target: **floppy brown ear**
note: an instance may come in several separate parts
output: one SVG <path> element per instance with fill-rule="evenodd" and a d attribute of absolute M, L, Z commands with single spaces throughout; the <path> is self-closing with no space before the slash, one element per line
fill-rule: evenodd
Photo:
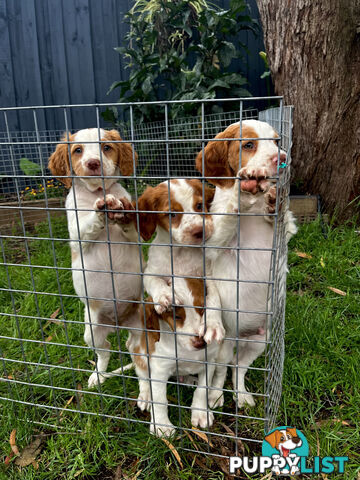
<path fill-rule="evenodd" d="M 66 188 L 70 188 L 72 184 L 72 178 L 57 178 L 59 176 L 66 176 L 71 174 L 69 163 L 68 144 L 61 144 L 59 143 L 56 148 L 55 152 L 49 157 L 48 167 L 51 172 L 56 178 L 64 184 Z M 67 135 L 63 136 L 62 141 L 67 141 Z M 70 134 L 69 137 L 70 140 Z"/>
<path fill-rule="evenodd" d="M 265 440 L 270 444 L 272 448 L 277 448 L 278 442 L 278 436 L 279 432 L 276 430 L 270 434 L 266 436 L 265 435 Z"/>
<path fill-rule="evenodd" d="M 230 177 L 234 175 L 228 161 L 228 155 L 229 141 L 210 141 L 206 146 L 204 150 L 204 172 L 202 171 L 203 161 L 203 151 L 199 152 L 196 158 L 196 169 L 206 177 Z M 207 180 L 215 186 L 226 187 L 230 187 L 234 184 L 234 180 L 230 179 L 209 179 Z M 215 136 L 216 139 L 226 138 L 230 138 L 229 132 L 226 130 Z"/>
<path fill-rule="evenodd" d="M 130 143 L 117 143 L 115 145 L 118 152 L 118 164 L 122 175 L 127 176 L 131 176 L 134 172 L 134 166 L 133 149 Z M 112 130 L 107 132 L 107 137 L 115 141 L 120 141 L 122 140 L 118 131 L 116 130 Z M 138 154 L 135 151 L 135 166 L 137 163 Z"/>
<path fill-rule="evenodd" d="M 149 241 L 155 231 L 157 223 L 155 213 L 143 213 L 139 212 L 139 222 L 140 234 L 145 241 Z M 155 210 L 155 204 L 154 187 L 148 187 L 138 200 L 138 205 L 139 211 L 144 210 L 152 211 Z"/>

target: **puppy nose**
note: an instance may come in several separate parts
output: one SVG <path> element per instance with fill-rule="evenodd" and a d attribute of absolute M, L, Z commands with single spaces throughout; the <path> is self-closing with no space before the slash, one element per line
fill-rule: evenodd
<path fill-rule="evenodd" d="M 191 232 L 193 237 L 198 238 L 196 239 L 201 239 L 203 236 L 203 227 L 201 226 L 196 226 L 198 227 L 194 227 Z"/>
<path fill-rule="evenodd" d="M 279 166 L 282 163 L 286 161 L 286 153 L 284 152 L 280 152 L 279 159 Z M 277 164 L 278 160 L 278 153 L 271 158 L 271 162 L 275 164 Z"/>
<path fill-rule="evenodd" d="M 298 437 L 292 437 L 292 441 L 296 444 L 297 444 L 302 440 Z"/>
<path fill-rule="evenodd" d="M 85 164 L 87 168 L 91 170 L 95 170 L 99 169 L 100 165 L 100 161 L 97 159 L 89 159 Z"/>
<path fill-rule="evenodd" d="M 202 337 L 196 337 L 192 339 L 192 343 L 195 349 L 201 349 L 205 347 L 206 343 Z"/>

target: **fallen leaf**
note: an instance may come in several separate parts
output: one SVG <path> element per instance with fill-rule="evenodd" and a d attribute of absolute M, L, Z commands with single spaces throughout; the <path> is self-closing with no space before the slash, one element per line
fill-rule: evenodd
<path fill-rule="evenodd" d="M 130 480 L 137 480 L 137 479 L 140 475 L 142 473 L 142 469 L 138 471 L 135 475 L 130 478 Z"/>
<path fill-rule="evenodd" d="M 325 264 L 322 256 L 320 260 L 320 266 L 321 264 L 322 268 L 325 268 Z"/>
<path fill-rule="evenodd" d="M 53 338 L 52 334 L 51 336 L 50 334 L 45 340 L 45 342 L 50 342 Z"/>
<path fill-rule="evenodd" d="M 19 457 L 16 458 L 14 462 L 17 466 L 24 467 L 34 463 L 35 461 L 37 456 L 40 452 L 42 448 L 42 437 L 38 435 L 32 443 L 23 449 Z"/>
<path fill-rule="evenodd" d="M 55 319 L 57 316 L 60 310 L 60 308 L 59 308 L 55 310 L 50 316 L 51 319 Z"/>
<path fill-rule="evenodd" d="M 198 430 L 194 427 L 192 427 L 192 432 L 195 434 L 210 445 L 212 448 L 213 446 L 213 445 L 205 433 L 199 430 Z"/>
<path fill-rule="evenodd" d="M 88 360 L 89 363 L 94 366 L 96 365 L 95 361 L 91 360 Z"/>
<path fill-rule="evenodd" d="M 73 401 L 74 397 L 75 396 L 71 396 L 69 400 L 68 400 L 63 408 L 66 409 L 71 402 Z M 64 410 L 63 410 L 60 412 L 60 416 L 62 416 L 64 412 Z"/>
<path fill-rule="evenodd" d="M 236 437 L 235 432 L 232 431 L 230 427 L 229 427 L 225 424 L 221 422 L 220 423 L 223 427 L 227 433 L 236 438 L 236 441 L 239 449 L 244 456 L 245 452 L 245 448 L 243 442 L 239 439 L 237 438 Z"/>
<path fill-rule="evenodd" d="M 199 451 L 199 449 L 194 440 L 190 434 L 187 430 L 184 430 L 184 432 L 188 437 L 197 451 Z"/>
<path fill-rule="evenodd" d="M 166 444 L 173 454 L 178 462 L 181 468 L 183 468 L 183 466 L 180 455 L 179 454 L 175 447 L 166 439 L 162 437 L 161 440 Z"/>
<path fill-rule="evenodd" d="M 9 441 L 11 448 L 12 452 L 16 455 L 20 455 L 19 449 L 18 448 L 16 444 L 16 429 L 13 429 L 10 435 Z"/>
<path fill-rule="evenodd" d="M 335 293 L 339 294 L 340 295 L 345 296 L 347 295 L 346 292 L 343 291 L 334 287 L 327 287 L 327 288 Z"/>
<path fill-rule="evenodd" d="M 10 461 L 13 456 L 14 456 L 14 452 L 12 450 L 8 456 L 7 455 L 4 461 L 4 463 L 7 467 L 10 463 Z"/>
<path fill-rule="evenodd" d="M 85 469 L 84 468 L 75 472 L 74 477 L 75 478 L 81 474 Z"/>
<path fill-rule="evenodd" d="M 306 253 L 295 250 L 296 255 L 302 258 L 312 259 L 312 256 Z"/>

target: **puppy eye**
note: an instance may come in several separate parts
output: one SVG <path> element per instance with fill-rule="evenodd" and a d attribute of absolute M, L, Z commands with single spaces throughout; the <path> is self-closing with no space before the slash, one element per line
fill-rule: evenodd
<path fill-rule="evenodd" d="M 104 151 L 108 151 L 111 150 L 111 146 L 109 145 L 104 145 L 104 149 L 103 147 Z"/>
<path fill-rule="evenodd" d="M 243 145 L 243 149 L 251 150 L 254 149 L 255 145 L 254 142 L 247 142 L 247 143 Z"/>
<path fill-rule="evenodd" d="M 74 153 L 81 154 L 82 152 L 82 148 L 81 147 L 77 147 L 74 151 Z"/>
<path fill-rule="evenodd" d="M 179 213 L 173 212 L 171 214 L 172 219 L 173 218 L 175 218 L 178 214 Z"/>
<path fill-rule="evenodd" d="M 283 441 L 285 440 L 285 437 L 283 436 L 281 436 L 280 440 Z"/>
<path fill-rule="evenodd" d="M 202 203 L 198 203 L 195 208 L 196 211 L 202 211 L 202 206 L 203 208 Z"/>
<path fill-rule="evenodd" d="M 182 317 L 178 315 L 177 316 L 176 314 L 175 319 L 180 321 L 181 319 L 182 321 Z"/>

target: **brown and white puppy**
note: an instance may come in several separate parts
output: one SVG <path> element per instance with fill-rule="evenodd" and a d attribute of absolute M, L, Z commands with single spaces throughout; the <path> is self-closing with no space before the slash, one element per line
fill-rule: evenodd
<path fill-rule="evenodd" d="M 213 384 L 216 389 L 209 391 L 210 407 L 223 404 L 223 388 L 227 369 L 226 364 L 233 362 L 233 384 L 237 403 L 241 407 L 246 403 L 254 405 L 253 397 L 245 388 L 244 377 L 248 367 L 264 350 L 268 337 L 267 327 L 269 289 L 270 267 L 274 242 L 274 222 L 267 219 L 268 213 L 274 212 L 274 202 L 276 198 L 276 188 L 272 187 L 269 178 L 277 175 L 278 163 L 286 161 L 286 155 L 277 144 L 278 134 L 268 123 L 252 120 L 242 121 L 241 129 L 239 123 L 231 125 L 207 144 L 204 150 L 198 153 L 195 166 L 217 187 L 210 211 L 213 215 L 214 234 L 211 240 L 212 244 L 229 249 L 211 249 L 208 253 L 212 260 L 211 274 L 218 279 L 216 283 L 223 310 L 223 320 L 227 337 L 232 337 L 234 341 L 225 341 L 220 349 L 218 362 L 225 365 L 216 367 Z M 297 231 L 291 212 L 284 203 L 283 210 L 285 226 L 289 237 Z M 282 280 L 280 288 L 285 288 L 286 268 L 286 252 L 280 260 L 279 275 Z M 234 357 L 235 341 L 239 338 L 237 352 Z M 238 213 L 246 215 L 218 215 L 222 213 Z M 241 177 L 240 185 L 234 177 Z M 242 140 L 231 140 L 241 136 Z"/>
<path fill-rule="evenodd" d="M 160 314 L 156 312 L 153 304 L 146 304 L 142 316 L 142 329 L 132 330 L 127 343 L 127 347 L 132 357 L 139 380 L 139 386 L 138 407 L 142 410 L 148 409 L 151 413 L 151 421 L 150 432 L 160 436 L 170 436 L 174 431 L 174 427 L 168 418 L 167 397 L 167 380 L 174 375 L 189 375 L 198 374 L 198 384 L 194 394 L 191 409 L 191 421 L 193 426 L 205 428 L 211 426 L 214 418 L 212 413 L 207 411 L 207 388 L 210 384 L 214 370 L 214 364 L 219 346 L 215 342 L 205 350 L 206 344 L 200 333 L 203 324 L 204 306 L 204 281 L 200 279 L 182 278 L 174 278 L 174 288 L 179 301 L 179 305 Z M 216 298 L 213 303 L 217 306 L 218 321 L 221 322 L 220 304 L 216 304 Z M 145 328 L 144 313 L 146 317 L 146 332 Z M 148 302 L 154 301 L 150 296 Z M 208 362 L 207 367 L 204 360 Z"/>
<path fill-rule="evenodd" d="M 297 433 L 296 428 L 289 428 L 276 430 L 270 434 L 264 437 L 265 439 L 271 446 L 279 451 L 280 455 L 276 454 L 272 455 L 273 460 L 274 459 L 282 457 L 294 457 L 298 456 L 291 451 L 302 446 L 302 441 Z M 290 474 L 293 475 L 299 473 L 299 469 L 297 465 L 292 465 L 290 468 Z M 272 469 L 278 476 L 281 472 L 280 467 L 276 465 Z"/>
<path fill-rule="evenodd" d="M 140 276 L 133 275 L 134 271 L 140 273 L 140 264 L 139 251 L 136 245 L 117 244 L 112 242 L 122 242 L 137 241 L 137 234 L 134 224 L 122 210 L 132 210 L 131 198 L 127 191 L 113 177 L 120 175 L 132 175 L 136 155 L 129 143 L 115 143 L 122 141 L 119 134 L 116 130 L 107 131 L 91 127 L 66 136 L 61 141 L 66 142 L 68 137 L 70 143 L 59 143 L 49 160 L 49 170 L 70 189 L 66 201 L 67 216 L 72 256 L 72 274 L 75 291 L 85 305 L 85 342 L 97 352 L 97 371 L 90 376 L 88 383 L 89 387 L 95 386 L 98 382 L 102 383 L 106 378 L 97 372 L 105 372 L 109 361 L 110 352 L 106 351 L 110 346 L 107 337 L 110 332 L 115 331 L 114 325 L 131 325 L 138 315 L 138 307 L 131 302 L 140 298 L 141 285 Z"/>
<path fill-rule="evenodd" d="M 155 309 L 159 314 L 163 313 L 173 305 L 180 304 L 175 291 L 173 299 L 172 275 L 201 277 L 210 272 L 204 272 L 204 265 L 206 261 L 203 256 L 203 249 L 199 247 L 213 235 L 213 220 L 208 211 L 214 191 L 208 187 L 204 187 L 204 196 L 202 183 L 196 179 L 189 180 L 180 179 L 164 182 L 153 188 L 149 187 L 139 199 L 138 203 L 140 212 L 139 217 L 140 233 L 144 240 L 149 240 L 155 231 L 156 235 L 150 248 L 147 266 L 144 273 L 144 287 L 155 303 Z M 200 335 L 205 334 L 205 340 L 208 344 L 214 339 L 220 342 L 225 334 L 216 311 L 212 310 L 212 303 L 218 296 L 214 282 L 209 282 L 207 286 L 209 293 L 209 299 L 207 303 L 206 324 L 206 334 L 204 321 Z"/>

